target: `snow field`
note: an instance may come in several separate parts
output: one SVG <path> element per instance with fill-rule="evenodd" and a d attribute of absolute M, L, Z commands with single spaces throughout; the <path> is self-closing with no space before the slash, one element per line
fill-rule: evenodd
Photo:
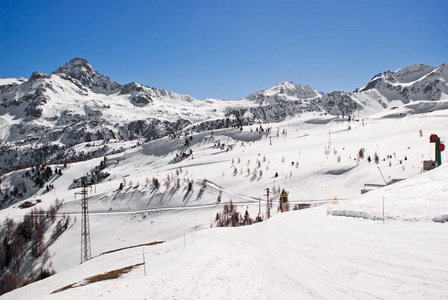
<path fill-rule="evenodd" d="M 445 258 L 447 253 L 444 244 L 448 241 L 445 226 L 437 223 L 377 222 L 362 219 L 327 216 L 324 207 L 292 212 L 276 216 L 266 222 L 239 228 L 218 228 L 199 231 L 187 236 L 185 246 L 182 238 L 154 246 L 144 246 L 147 277 L 141 265 L 118 280 L 109 280 L 71 289 L 55 294 L 48 294 L 61 287 L 81 281 L 87 277 L 143 262 L 141 247 L 103 255 L 65 272 L 5 295 L 5 299 L 15 299 L 19 297 L 42 299 L 75 299 L 81 297 L 119 299 L 125 297 L 129 299 L 164 299 L 173 297 L 177 299 L 223 299 L 228 297 L 266 299 L 294 298 L 309 299 L 369 299 L 376 298 L 399 299 L 444 299 L 446 292 L 448 262 Z"/>
<path fill-rule="evenodd" d="M 448 229 L 441 223 L 448 214 L 448 190 L 445 186 L 447 155 L 442 153 L 442 168 L 421 174 L 422 160 L 434 158 L 433 144 L 429 144 L 429 134 L 436 133 L 442 137 L 447 137 L 446 112 L 398 119 L 367 119 L 363 123 L 344 123 L 336 121 L 322 122 L 323 117 L 310 115 L 276 124 L 262 124 L 264 129 L 272 127 L 268 136 L 255 132 L 256 126 L 245 127 L 241 133 L 237 128 L 213 131 L 214 141 L 210 141 L 211 133 L 194 134 L 190 146 L 194 157 L 174 163 L 174 158 L 186 140 L 161 139 L 108 157 L 110 163 L 106 170 L 111 175 L 89 191 L 90 224 L 93 259 L 79 266 L 80 198 L 73 195 L 80 189 L 67 190 L 71 182 L 98 164 L 102 158 L 73 164 L 63 171 L 64 175 L 54 181 L 57 193 L 42 194 L 41 207 L 48 207 L 57 198 L 66 202 L 60 212 L 78 218 L 50 249 L 54 266 L 59 274 L 4 295 L 5 299 L 72 299 L 82 297 L 120 299 L 124 297 L 138 299 L 213 299 L 250 297 L 257 299 L 371 299 L 376 298 L 399 299 L 444 299 L 448 283 L 448 266 L 447 255 Z M 278 197 L 273 198 L 272 218 L 265 222 L 240 228 L 209 228 L 217 212 L 232 199 L 241 214 L 247 209 L 253 218 L 258 214 L 258 199 L 261 198 L 261 214 L 265 213 L 265 188 L 284 188 L 289 191 L 291 202 L 321 199 L 323 205 L 310 209 L 277 214 Z M 143 276 L 143 267 L 137 267 L 120 279 L 99 282 L 50 295 L 52 291 L 94 275 L 142 262 L 142 249 L 136 248 L 99 256 L 102 252 L 154 241 L 168 241 L 162 245 L 145 247 L 147 276 Z M 360 191 L 365 183 L 383 183 L 378 166 L 386 179 L 403 178 L 407 180 L 361 195 Z M 356 159 L 360 147 L 365 149 L 365 157 L 377 153 L 380 158 L 379 165 Z M 27 210 L 12 208 L 0 211 L 0 218 L 8 216 L 20 219 Z M 181 188 L 167 188 L 164 182 L 168 176 L 181 179 Z M 155 176 L 163 185 L 157 190 L 144 184 Z M 187 192 L 185 180 L 194 180 L 193 192 Z M 122 192 L 117 190 L 124 177 L 128 183 Z M 217 140 L 226 145 L 223 151 L 213 146 Z M 382 221 L 382 201 L 385 197 L 385 222 Z M 262 170 L 262 176 L 252 174 L 253 169 Z M 305 122 L 317 118 L 319 125 Z M 227 144 L 233 144 L 233 150 L 226 151 Z M 222 190 L 222 203 L 216 202 Z M 203 179 L 208 179 L 207 187 L 202 186 Z M 362 218 L 337 217 L 337 214 Z M 327 200 L 331 214 L 327 216 Z M 299 162 L 298 168 L 290 162 Z"/>

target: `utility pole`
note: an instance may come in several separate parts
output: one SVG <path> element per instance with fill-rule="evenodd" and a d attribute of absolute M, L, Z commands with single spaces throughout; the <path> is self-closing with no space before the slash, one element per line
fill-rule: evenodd
<path fill-rule="evenodd" d="M 266 188 L 267 204 L 266 209 L 267 219 L 271 218 L 270 217 L 270 208 L 269 193 L 269 188 Z"/>
<path fill-rule="evenodd" d="M 90 233 L 89 219 L 88 204 L 88 197 L 87 199 L 88 191 L 87 178 L 85 175 L 81 178 L 82 182 L 82 191 L 76 194 L 82 194 L 82 207 L 81 230 L 81 264 L 90 259 L 91 257 Z"/>
<path fill-rule="evenodd" d="M 144 272 L 145 277 L 146 275 L 146 264 L 145 259 L 144 246 L 142 248 L 143 258 Z"/>

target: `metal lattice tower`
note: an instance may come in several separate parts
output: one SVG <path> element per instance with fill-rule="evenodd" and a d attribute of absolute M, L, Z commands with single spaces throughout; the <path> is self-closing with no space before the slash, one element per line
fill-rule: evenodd
<path fill-rule="evenodd" d="M 82 195 L 82 208 L 81 231 L 81 264 L 91 258 L 90 232 L 89 219 L 88 204 L 88 200 L 87 196 L 88 194 L 87 177 L 82 177 L 82 192 L 78 193 Z"/>

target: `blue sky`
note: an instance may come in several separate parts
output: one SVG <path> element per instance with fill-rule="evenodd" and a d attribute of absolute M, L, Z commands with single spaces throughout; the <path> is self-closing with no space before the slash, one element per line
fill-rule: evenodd
<path fill-rule="evenodd" d="M 448 61 L 448 0 L 410 0 L 340 1 L 232 0 L 176 1 L 172 0 L 122 1 L 81 0 L 36 1 L 0 0 L 0 78 L 29 77 L 34 70 L 49 74 L 75 57 L 86 58 L 96 70 L 121 84 L 135 82 L 193 96 L 198 99 L 215 98 L 237 100 L 259 90 L 269 88 L 283 81 L 291 81 L 327 92 L 338 90 L 351 91 L 366 84 L 374 74 L 389 70 L 393 71 L 414 64 L 428 64 L 436 67 Z"/>

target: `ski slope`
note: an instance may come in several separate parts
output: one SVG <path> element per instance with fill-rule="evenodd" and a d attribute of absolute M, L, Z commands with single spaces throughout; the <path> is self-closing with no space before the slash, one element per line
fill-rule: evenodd
<path fill-rule="evenodd" d="M 448 134 L 447 111 L 443 110 L 403 118 L 371 118 L 349 123 L 337 118 L 308 114 L 276 124 L 262 124 L 263 129 L 270 128 L 270 132 L 257 133 L 259 125 L 194 134 L 187 148 L 184 139 L 159 139 L 108 157 L 109 178 L 89 190 L 90 228 L 93 259 L 80 266 L 80 199 L 74 195 L 79 189 L 67 190 L 71 183 L 99 163 L 101 159 L 75 163 L 63 170 L 64 175 L 54 180 L 55 192 L 37 194 L 43 201 L 38 206 L 47 207 L 57 198 L 66 202 L 60 212 L 70 214 L 78 220 L 50 247 L 56 275 L 3 295 L 3 299 L 74 299 L 79 297 L 121 299 L 224 299 L 228 298 L 289 299 L 447 299 L 448 275 L 448 228 L 446 224 L 448 212 L 447 154 L 442 152 L 442 167 L 422 173 L 422 161 L 434 158 L 434 145 L 429 143 L 429 134 L 436 133 L 444 139 Z M 217 212 L 221 212 L 224 204 L 232 200 L 243 215 L 246 209 L 253 218 L 266 212 L 266 188 L 270 188 L 273 204 L 271 219 L 249 226 L 234 228 L 210 228 Z M 143 262 L 144 252 L 147 265 L 138 265 L 118 279 L 105 280 L 50 294 L 70 284 L 81 285 L 86 278 Z M 277 210 L 278 198 L 273 192 L 282 188 L 288 190 L 291 203 L 312 203 L 313 208 L 279 214 Z M 394 179 L 407 179 L 398 183 L 360 195 L 365 183 L 384 184 L 381 172 L 387 181 Z M 1 221 L 8 216 L 19 220 L 27 210 L 18 209 L 16 205 L 0 211 Z M 156 241 L 166 241 L 159 245 L 138 247 L 102 255 L 103 252 Z M 185 149 L 192 149 L 193 156 L 177 161 L 175 156 Z M 380 156 L 379 164 L 367 162 L 366 157 L 376 153 Z M 156 189 L 146 181 L 154 177 L 160 179 L 161 187 Z M 357 159 L 359 148 L 365 148 L 365 159 Z M 192 192 L 187 191 L 187 180 L 194 182 Z M 117 188 L 124 178 L 127 184 L 121 192 Z M 173 187 L 178 177 L 181 187 Z M 216 147 L 218 140 L 224 147 Z M 221 193 L 221 202 L 216 201 Z"/>
<path fill-rule="evenodd" d="M 182 238 L 159 245 L 140 247 L 104 255 L 49 278 L 4 295 L 4 299 L 77 299 L 81 297 L 95 299 L 106 297 L 110 299 L 224 299 L 230 298 L 276 299 L 446 299 L 446 287 L 448 283 L 448 266 L 446 244 L 448 240 L 446 225 L 426 222 L 383 222 L 354 218 L 344 218 L 327 215 L 325 206 L 312 209 L 291 212 L 275 216 L 266 222 L 239 228 L 218 228 L 203 230 L 187 235 L 184 242 Z M 81 282 L 88 277 L 143 262 L 143 250 L 145 254 L 145 266 L 140 265 L 119 279 L 98 282 L 52 294 L 56 290 L 68 285 Z"/>

